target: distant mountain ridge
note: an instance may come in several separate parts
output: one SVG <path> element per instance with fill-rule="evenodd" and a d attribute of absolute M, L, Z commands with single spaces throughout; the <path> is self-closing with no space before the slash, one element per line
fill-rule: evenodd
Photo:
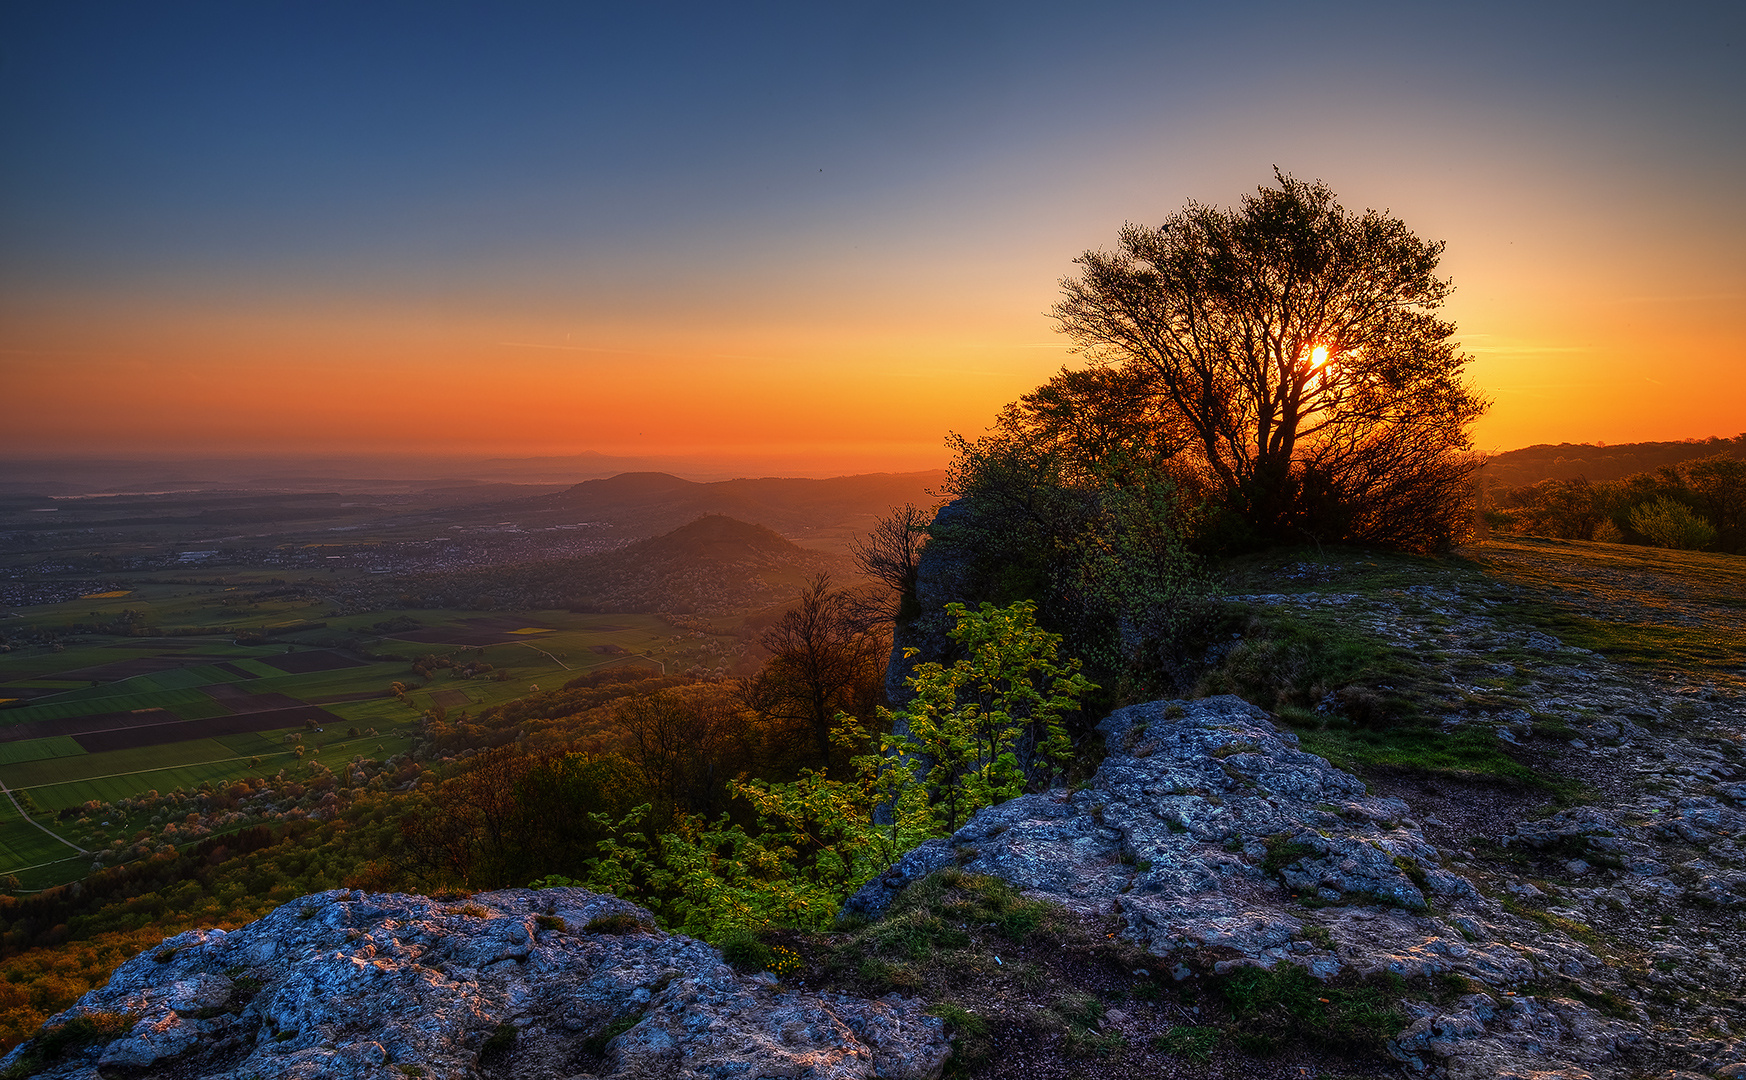
<path fill-rule="evenodd" d="M 1716 437 L 1680 441 L 1629 443 L 1603 446 L 1590 444 L 1539 444 L 1487 457 L 1482 475 L 1492 489 L 1529 486 L 1545 479 L 1569 480 L 1580 477 L 1598 483 L 1674 465 L 1684 461 L 1724 454 L 1746 460 L 1746 433 L 1732 439 Z"/>
<path fill-rule="evenodd" d="M 751 478 L 699 483 L 659 472 L 623 473 L 613 477 L 583 481 L 564 491 L 497 505 L 505 514 L 527 525 L 590 522 L 609 527 L 613 532 L 631 539 L 664 534 L 704 516 L 718 515 L 761 524 L 790 539 L 841 549 L 849 539 L 866 534 L 889 509 L 911 503 L 928 507 L 938 500 L 932 493 L 946 481 L 943 469 L 912 473 L 877 473 L 821 479 L 795 478 Z"/>

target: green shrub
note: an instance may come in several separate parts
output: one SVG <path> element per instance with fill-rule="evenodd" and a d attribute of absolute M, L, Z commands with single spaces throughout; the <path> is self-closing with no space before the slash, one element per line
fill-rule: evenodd
<path fill-rule="evenodd" d="M 29 1041 L 17 1060 L 0 1076 L 0 1080 L 23 1080 L 82 1051 L 107 1044 L 125 1036 L 138 1020 L 132 1013 L 94 1012 L 80 1014 L 60 1023 L 45 1026 Z"/>
<path fill-rule="evenodd" d="M 1633 507 L 1629 513 L 1629 522 L 1632 528 L 1657 546 L 1671 549 L 1698 550 L 1708 547 L 1716 541 L 1717 532 L 1710 522 L 1699 516 L 1682 502 L 1664 496 Z"/>
<path fill-rule="evenodd" d="M 1336 1052 L 1383 1054 L 1387 1040 L 1405 1027 L 1408 1019 L 1396 1004 L 1404 985 L 1397 977 L 1384 977 L 1379 981 L 1339 987 L 1319 982 L 1303 968 L 1283 962 L 1271 970 L 1249 967 L 1216 979 L 1215 986 L 1229 1008 L 1240 1048 L 1252 1054 L 1268 1054 L 1296 1042 Z"/>
<path fill-rule="evenodd" d="M 1330 694 L 1338 711 L 1356 727 L 1381 730 L 1413 719 L 1418 710 L 1409 691 L 1414 676 L 1407 659 L 1381 640 L 1326 616 L 1303 616 L 1275 611 L 1258 611 L 1241 624 L 1233 617 L 1229 625 L 1242 625 L 1242 633 L 1213 670 L 1203 675 L 1195 689 L 1197 696 L 1231 692 L 1267 710 L 1328 708 Z M 1378 684 L 1392 686 L 1390 691 L 1371 689 Z"/>
<path fill-rule="evenodd" d="M 633 913 L 620 911 L 591 918 L 584 928 L 584 933 L 595 934 L 625 934 L 649 930 L 649 926 Z"/>
<path fill-rule="evenodd" d="M 718 946 L 725 960 L 736 969 L 742 971 L 758 971 L 766 969 L 775 959 L 775 953 L 752 930 L 737 929 L 728 932 L 721 937 Z"/>

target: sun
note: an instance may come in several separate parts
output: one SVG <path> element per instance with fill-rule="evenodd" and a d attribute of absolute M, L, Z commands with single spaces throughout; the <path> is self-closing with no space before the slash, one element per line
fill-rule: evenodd
<path fill-rule="evenodd" d="M 1312 349 L 1310 360 L 1310 365 L 1312 369 L 1320 368 L 1325 365 L 1328 359 L 1328 351 L 1326 347 L 1318 345 Z"/>

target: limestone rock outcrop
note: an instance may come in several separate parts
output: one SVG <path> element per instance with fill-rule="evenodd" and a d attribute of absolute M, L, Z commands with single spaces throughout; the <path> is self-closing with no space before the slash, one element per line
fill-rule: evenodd
<path fill-rule="evenodd" d="M 993 875 L 1087 915 L 1119 917 L 1124 935 L 1173 966 L 1177 977 L 1291 963 L 1322 979 L 1392 973 L 1420 987 L 1463 980 L 1476 991 L 1440 1005 L 1407 997 L 1411 1023 L 1392 1043 L 1393 1054 L 1409 1069 L 1463 1080 L 1510 1075 L 1592 1080 L 1635 1075 L 1631 1050 L 1653 1034 L 1646 1013 L 1630 1003 L 1622 971 L 1569 934 L 1515 914 L 1450 867 L 1399 799 L 1370 797 L 1358 779 L 1297 748 L 1297 738 L 1239 697 L 1139 704 L 1114 713 L 1100 725 L 1109 753 L 1087 787 L 1026 796 L 984 810 L 950 838 L 925 843 L 850 899 L 849 910 L 876 917 L 906 885 L 950 864 Z M 1598 820 L 1570 814 L 1570 825 L 1605 835 Z M 1543 828 L 1552 836 L 1567 826 L 1555 818 Z"/>
<path fill-rule="evenodd" d="M 406 1077 L 707 1077 L 785 1075 L 848 1080 L 865 1077 L 936 1078 L 950 1051 L 941 1023 L 917 1001 L 893 995 L 875 1000 L 784 991 L 770 976 L 739 976 L 703 942 L 657 931 L 650 913 L 625 901 L 573 888 L 488 892 L 453 902 L 413 895 L 332 891 L 295 900 L 242 929 L 185 932 L 121 965 L 109 982 L 50 1023 L 124 1013 L 131 1020 L 118 1037 L 36 1065 L 36 1076 L 86 1080 L 121 1071 L 130 1077 L 402 1080 Z M 27 1042 L 0 1064 L 0 1070 L 30 1061 L 37 1048 Z"/>

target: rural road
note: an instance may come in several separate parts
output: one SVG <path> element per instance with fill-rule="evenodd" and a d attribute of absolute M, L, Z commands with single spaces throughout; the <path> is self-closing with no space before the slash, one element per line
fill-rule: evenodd
<path fill-rule="evenodd" d="M 72 848 L 82 854 L 91 854 L 88 850 L 77 845 L 49 829 L 33 819 L 24 811 L 11 791 L 4 783 L 0 781 L 0 792 L 3 792 L 23 819 L 58 841 Z"/>

